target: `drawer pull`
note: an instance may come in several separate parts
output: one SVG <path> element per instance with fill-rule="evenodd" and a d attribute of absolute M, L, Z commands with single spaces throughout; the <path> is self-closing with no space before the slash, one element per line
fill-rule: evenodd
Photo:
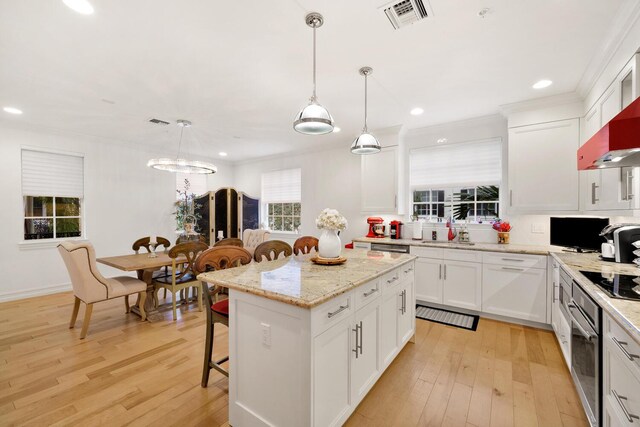
<path fill-rule="evenodd" d="M 624 346 L 628 346 L 628 343 L 624 341 L 619 341 L 616 337 L 611 337 L 614 342 L 620 349 L 629 360 L 632 361 L 636 358 L 640 358 L 640 355 L 632 354 L 628 352 L 628 351 Z"/>
<path fill-rule="evenodd" d="M 406 270 L 404 270 L 405 275 L 406 274 L 412 271 L 413 271 L 413 267 L 410 268 Z"/>
<path fill-rule="evenodd" d="M 398 279 L 398 277 L 394 277 L 391 279 L 387 280 L 388 285 L 389 284 L 392 283 Z"/>
<path fill-rule="evenodd" d="M 343 306 L 342 304 L 336 311 L 328 313 L 328 318 L 331 318 L 343 311 L 349 308 L 349 303 L 347 300 L 347 304 Z"/>
<path fill-rule="evenodd" d="M 366 297 L 367 297 L 374 293 L 378 291 L 378 289 L 374 288 L 373 287 L 370 291 L 366 292 L 363 293 L 363 296 Z"/>
<path fill-rule="evenodd" d="M 508 258 L 502 258 L 503 261 L 519 262 L 523 262 L 526 260 L 522 259 Z"/>
<path fill-rule="evenodd" d="M 502 270 L 519 271 L 525 271 L 525 270 L 521 268 L 507 267 L 501 267 Z"/>
<path fill-rule="evenodd" d="M 630 423 L 633 423 L 633 419 L 640 419 L 638 416 L 630 413 L 628 411 L 624 404 L 623 400 L 626 401 L 627 397 L 620 395 L 613 389 L 611 391 L 613 395 L 617 401 L 623 412 L 625 416 Z"/>

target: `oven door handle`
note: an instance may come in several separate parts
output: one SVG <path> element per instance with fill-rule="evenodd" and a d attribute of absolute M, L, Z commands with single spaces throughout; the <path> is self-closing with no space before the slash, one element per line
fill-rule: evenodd
<path fill-rule="evenodd" d="M 597 334 L 594 334 L 589 332 L 584 328 L 582 326 L 579 321 L 573 313 L 573 309 L 578 309 L 576 305 L 573 303 L 569 303 L 568 305 L 569 309 L 569 313 L 572 319 L 574 324 L 580 333 L 589 341 L 593 340 L 592 339 L 597 337 Z"/>

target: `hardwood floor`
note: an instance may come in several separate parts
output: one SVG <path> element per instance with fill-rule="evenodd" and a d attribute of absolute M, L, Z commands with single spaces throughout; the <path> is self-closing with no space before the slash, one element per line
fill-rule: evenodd
<path fill-rule="evenodd" d="M 208 389 L 200 388 L 205 318 L 192 304 L 191 310 L 180 309 L 177 322 L 171 322 L 171 310 L 164 311 L 165 321 L 140 323 L 138 316 L 124 314 L 124 301 L 118 300 L 96 304 L 87 338 L 79 341 L 81 322 L 72 330 L 67 328 L 73 305 L 73 295 L 66 293 L 0 304 L 0 425 L 133 425 L 228 426 L 228 379 L 212 370 Z M 552 333 L 481 318 L 478 331 L 472 332 L 417 320 L 416 344 L 409 344 L 380 379 L 346 424 L 353 426 L 406 426 L 429 425 L 465 426 L 579 426 L 587 424 L 569 374 Z M 215 356 L 227 354 L 227 331 L 222 327 L 217 330 Z"/>

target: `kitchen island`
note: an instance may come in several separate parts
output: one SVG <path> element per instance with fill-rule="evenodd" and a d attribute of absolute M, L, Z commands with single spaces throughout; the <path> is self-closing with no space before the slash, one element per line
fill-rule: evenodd
<path fill-rule="evenodd" d="M 415 332 L 414 256 L 355 249 L 342 252 L 348 262 L 335 266 L 313 265 L 309 255 L 287 258 L 198 275 L 200 280 L 229 289 L 229 423 L 234 426 L 315 426 L 342 425 Z"/>

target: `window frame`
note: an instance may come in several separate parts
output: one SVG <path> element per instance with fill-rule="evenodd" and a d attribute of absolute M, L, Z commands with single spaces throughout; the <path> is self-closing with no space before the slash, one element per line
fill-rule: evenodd
<path fill-rule="evenodd" d="M 302 167 L 293 167 L 289 168 L 268 171 L 261 174 L 261 186 L 260 215 L 262 226 L 273 234 L 298 235 L 302 222 Z M 264 200 L 264 179 L 265 175 L 277 172 L 285 172 L 294 171 L 299 169 L 299 193 L 300 197 L 299 199 L 293 198 L 290 199 L 285 197 L 281 200 L 274 201 Z M 283 205 L 288 204 L 299 204 L 299 215 L 294 215 L 294 206 L 292 206 L 292 215 L 287 215 L 282 214 L 278 215 L 270 215 L 269 210 L 269 205 L 275 205 L 277 204 Z M 271 216 L 275 216 L 283 218 L 283 229 L 284 227 L 284 217 L 291 217 L 293 230 L 292 231 L 276 229 L 271 228 L 270 219 Z M 295 228 L 295 223 L 294 219 L 299 217 L 299 223 L 298 228 Z"/>
<path fill-rule="evenodd" d="M 272 202 L 264 203 L 263 208 L 263 212 L 265 212 L 265 218 L 267 227 L 265 227 L 274 233 L 295 234 L 299 234 L 299 228 L 301 227 L 302 209 L 302 204 L 299 200 L 295 202 Z M 283 229 L 284 227 L 284 218 L 292 218 L 292 226 L 293 230 L 286 230 L 271 228 L 271 217 L 277 217 L 282 218 Z M 270 205 L 283 205 L 281 208 L 284 208 L 285 203 L 292 205 L 291 209 L 292 213 L 291 215 L 284 215 L 284 213 L 278 214 L 279 215 L 269 213 L 269 209 Z M 297 215 L 294 214 L 295 210 L 294 204 L 299 204 L 299 214 Z M 295 226 L 295 218 L 298 218 L 298 227 Z M 284 212 L 284 209 L 281 211 Z"/>
<path fill-rule="evenodd" d="M 469 204 L 473 204 L 474 219 L 453 219 L 456 221 L 465 221 L 470 224 L 487 224 L 496 219 L 501 217 L 502 203 L 501 204 L 502 190 L 502 185 L 499 183 L 486 184 L 485 182 L 479 184 L 462 186 L 454 185 L 433 187 L 417 186 L 411 188 L 411 216 L 414 216 L 415 209 L 416 205 L 421 205 L 426 207 L 427 215 L 418 215 L 418 219 L 423 219 L 431 223 L 443 222 L 438 219 L 446 220 L 446 216 L 439 217 L 437 210 L 434 217 L 434 206 L 443 206 L 443 213 L 444 215 L 448 207 L 452 212 L 456 205 Z M 478 204 L 493 204 L 498 206 L 495 218 L 478 220 L 477 211 Z M 478 201 L 478 187 L 494 186 L 498 187 L 498 196 L 496 200 L 486 201 L 482 200 Z M 454 201 L 452 196 L 449 200 L 447 196 L 450 191 L 452 195 L 456 193 L 472 189 L 474 190 L 474 201 Z M 428 201 L 421 202 L 415 202 L 415 192 L 425 191 L 430 193 Z M 443 191 L 444 195 L 443 200 L 433 201 L 433 193 Z"/>
<path fill-rule="evenodd" d="M 31 216 L 23 215 L 23 220 L 51 219 L 53 222 L 52 228 L 53 232 L 53 237 L 50 238 L 46 237 L 42 238 L 26 239 L 24 236 L 27 233 L 23 233 L 23 241 L 25 242 L 40 241 L 59 241 L 73 239 L 84 239 L 84 220 L 83 215 L 84 211 L 83 206 L 83 198 L 78 197 L 56 196 L 41 196 L 23 195 L 23 207 L 25 207 L 25 198 L 30 197 L 37 198 L 35 197 L 52 198 L 52 216 Z M 57 224 L 58 219 L 79 219 L 79 228 L 80 236 L 58 237 Z M 79 215 L 75 216 L 63 216 L 57 214 L 57 199 L 78 199 L 78 205 Z"/>

